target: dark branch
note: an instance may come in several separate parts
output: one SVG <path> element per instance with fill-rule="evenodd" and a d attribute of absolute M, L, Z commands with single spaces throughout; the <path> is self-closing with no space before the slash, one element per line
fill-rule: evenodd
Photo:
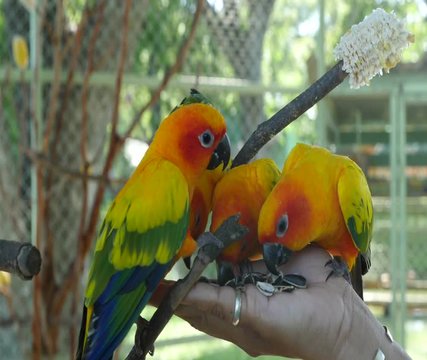
<path fill-rule="evenodd" d="M 41 258 L 39 250 L 34 246 L 29 243 L 25 243 L 16 241 L 0 240 L 0 270 L 15 274 L 25 280 L 28 280 L 39 273 L 41 266 Z"/>
<path fill-rule="evenodd" d="M 343 81 L 348 74 L 342 70 L 342 61 L 339 61 L 336 65 L 327 72 L 307 89 L 275 114 L 268 120 L 260 124 L 247 141 L 234 159 L 233 163 L 233 167 L 249 162 L 258 152 L 259 150 L 288 125 L 300 116 L 325 96 Z"/>
<path fill-rule="evenodd" d="M 217 258 L 223 248 L 240 239 L 248 231 L 247 228 L 239 224 L 239 215 L 235 215 L 227 219 L 217 230 L 214 234 L 208 232 L 201 235 L 198 240 L 198 244 L 207 242 L 210 243 L 200 248 L 192 266 L 189 272 L 185 278 L 176 282 L 176 283 L 163 300 L 148 324 L 144 331 L 140 333 L 141 337 L 137 343 L 142 345 L 141 350 L 134 346 L 126 359 L 128 360 L 145 359 L 148 352 L 153 346 L 154 342 L 160 334 L 170 319 L 181 302 L 198 280 L 208 264 Z M 215 242 L 219 241 L 224 246 L 218 246 Z"/>

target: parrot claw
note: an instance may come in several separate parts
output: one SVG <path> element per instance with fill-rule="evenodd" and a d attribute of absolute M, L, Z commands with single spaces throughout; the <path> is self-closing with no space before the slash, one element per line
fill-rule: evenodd
<path fill-rule="evenodd" d="M 240 285 L 244 286 L 246 284 L 255 284 L 260 279 L 256 278 L 256 274 L 253 270 L 252 262 L 247 259 L 237 265 L 233 265 L 232 263 L 225 261 L 217 261 L 217 271 L 218 283 L 221 285 L 226 285 L 235 287 Z"/>
<path fill-rule="evenodd" d="M 145 331 L 149 328 L 149 321 L 140 316 L 139 317 L 136 323 L 137 327 L 137 329 L 135 335 L 135 344 L 134 346 L 138 353 L 142 356 L 144 355 L 144 343 L 143 345 L 144 335 Z M 152 346 L 148 349 L 148 355 L 149 353 L 152 357 L 154 354 L 154 345 L 150 345 Z"/>
<path fill-rule="evenodd" d="M 333 257 L 325 263 L 325 267 L 328 266 L 332 268 L 325 281 L 329 281 L 327 280 L 332 276 L 338 276 L 338 277 L 342 276 L 345 280 L 351 284 L 350 274 L 348 268 L 348 267 L 345 261 L 339 257 Z"/>
<path fill-rule="evenodd" d="M 252 262 L 248 259 L 244 259 L 239 265 L 240 273 L 242 274 L 253 273 L 254 271 Z"/>

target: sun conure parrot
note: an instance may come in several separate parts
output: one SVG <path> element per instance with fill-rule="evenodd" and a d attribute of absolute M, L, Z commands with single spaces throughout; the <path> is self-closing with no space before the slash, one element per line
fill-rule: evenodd
<path fill-rule="evenodd" d="M 226 154 L 221 150 L 219 154 L 213 153 L 221 141 L 229 141 L 225 136 L 226 128 L 224 117 L 199 93 L 193 89 L 191 94 L 162 121 L 149 148 L 135 171 L 113 201 L 101 225 L 90 270 L 85 297 L 83 316 L 77 355 L 77 359 L 100 360 L 111 359 L 115 350 L 136 320 L 162 278 L 176 259 L 178 253 L 183 256 L 188 256 L 182 247 L 193 251 L 196 245 L 184 243 L 194 241 L 190 236 L 186 236 L 189 223 L 189 206 L 195 183 L 206 168 L 216 168 L 220 162 L 228 163 L 230 157 L 223 159 Z"/>
<path fill-rule="evenodd" d="M 258 238 L 263 247 L 263 254 L 266 265 L 272 273 L 278 273 L 277 267 L 286 262 L 293 251 L 298 251 L 311 243 L 315 243 L 340 259 L 335 266 L 341 264 L 345 269 L 348 277 L 348 269 L 352 269 L 359 252 L 364 254 L 369 252 L 373 223 L 373 209 L 371 195 L 365 176 L 357 164 L 347 157 L 333 154 L 324 148 L 302 144 L 297 144 L 285 162 L 280 179 L 266 200 L 261 210 L 258 225 Z M 369 267 L 370 260 L 365 258 L 366 266 L 365 273 Z M 333 267 L 335 273 L 340 273 L 339 268 Z"/>
<path fill-rule="evenodd" d="M 212 211 L 212 220 L 210 230 L 212 233 L 229 217 L 238 213 L 240 214 L 240 218 L 239 223 L 248 228 L 248 233 L 238 241 L 225 248 L 217 259 L 218 277 L 218 283 L 223 284 L 237 276 L 236 267 L 249 259 L 253 259 L 261 256 L 262 249 L 258 241 L 257 230 L 259 213 L 264 202 L 278 180 L 280 176 L 280 172 L 273 160 L 269 159 L 260 159 L 247 164 L 238 166 L 226 172 L 216 185 L 213 196 Z"/>

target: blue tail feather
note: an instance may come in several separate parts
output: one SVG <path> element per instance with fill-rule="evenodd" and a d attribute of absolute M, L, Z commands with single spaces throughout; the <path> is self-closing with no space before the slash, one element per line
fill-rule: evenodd
<path fill-rule="evenodd" d="M 138 318 L 140 313 L 148 302 L 159 283 L 165 275 L 171 264 L 163 264 L 153 263 L 152 265 L 143 267 L 137 267 L 120 271 L 112 276 L 104 291 L 95 303 L 85 349 L 85 353 L 83 359 L 90 360 L 101 360 L 112 357 L 115 350 L 122 341 Z"/>

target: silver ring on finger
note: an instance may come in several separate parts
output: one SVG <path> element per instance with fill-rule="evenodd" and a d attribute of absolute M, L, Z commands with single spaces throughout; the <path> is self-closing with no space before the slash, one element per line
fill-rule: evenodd
<path fill-rule="evenodd" d="M 235 291 L 236 296 L 235 297 L 234 309 L 232 323 L 235 327 L 236 326 L 239 324 L 240 320 L 242 304 L 242 291 L 238 288 L 236 288 Z"/>

